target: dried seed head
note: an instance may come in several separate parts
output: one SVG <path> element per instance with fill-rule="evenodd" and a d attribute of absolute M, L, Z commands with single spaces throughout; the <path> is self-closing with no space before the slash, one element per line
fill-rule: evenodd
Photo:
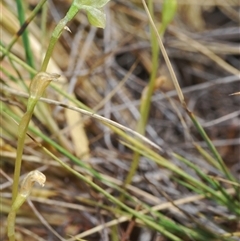
<path fill-rule="evenodd" d="M 25 197 L 29 196 L 30 193 L 33 185 L 36 181 L 37 182 L 43 187 L 46 180 L 46 176 L 44 174 L 37 170 L 35 170 L 28 173 L 28 174 L 24 179 L 21 186 L 19 194 Z"/>

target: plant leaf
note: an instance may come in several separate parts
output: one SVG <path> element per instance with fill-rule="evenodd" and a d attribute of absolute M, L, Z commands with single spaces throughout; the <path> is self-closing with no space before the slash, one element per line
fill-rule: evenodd
<path fill-rule="evenodd" d="M 165 26 L 167 26 L 172 20 L 173 19 L 177 9 L 177 1 L 175 0 L 165 0 L 163 4 L 162 17 L 162 24 Z"/>

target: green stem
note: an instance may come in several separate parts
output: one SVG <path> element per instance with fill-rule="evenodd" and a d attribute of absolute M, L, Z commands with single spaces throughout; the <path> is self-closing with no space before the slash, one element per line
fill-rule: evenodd
<path fill-rule="evenodd" d="M 30 90 L 30 96 L 28 100 L 27 106 L 27 110 L 26 112 L 19 123 L 18 132 L 17 153 L 15 165 L 14 176 L 12 195 L 12 202 L 13 204 L 15 200 L 17 195 L 18 189 L 19 180 L 21 168 L 22 156 L 24 145 L 24 143 L 29 123 L 31 119 L 35 106 L 52 79 L 55 79 L 59 76 L 55 74 L 49 74 L 41 72 L 35 76 L 31 83 Z"/>
<path fill-rule="evenodd" d="M 12 230 L 11 226 L 13 225 L 13 229 L 14 231 L 15 220 L 14 216 L 14 212 L 16 212 L 16 209 L 14 208 L 18 202 L 17 198 L 18 196 L 18 190 L 22 159 L 22 154 L 23 152 L 25 139 L 29 123 L 31 119 L 35 106 L 52 79 L 54 79 L 58 77 L 57 75 L 53 74 L 41 73 L 40 71 L 40 73 L 36 75 L 34 79 L 32 80 L 30 88 L 30 96 L 28 100 L 26 113 L 23 116 L 20 121 L 18 129 L 18 134 L 17 149 L 15 165 L 13 182 L 12 195 L 12 205 L 10 215 L 10 232 L 9 236 L 11 237 L 10 240 L 15 240 L 15 236 L 14 233 L 12 235 Z"/>
<path fill-rule="evenodd" d="M 150 25 L 151 37 L 151 42 L 152 64 L 152 68 L 149 83 L 147 87 L 147 92 L 143 91 L 141 100 L 140 109 L 140 118 L 137 124 L 137 132 L 138 132 L 143 135 L 145 134 L 145 130 L 149 115 L 150 108 L 151 102 L 151 98 L 153 93 L 156 80 L 158 65 L 158 60 L 159 50 L 158 43 L 156 39 L 156 37 L 151 26 Z M 132 182 L 132 179 L 135 174 L 138 167 L 140 158 L 140 154 L 136 152 L 134 152 L 133 159 L 130 169 L 126 178 L 124 182 L 124 187 Z M 148 3 L 151 14 L 153 16 L 154 11 L 153 10 L 153 4 L 152 0 L 149 0 Z"/>
<path fill-rule="evenodd" d="M 23 153 L 25 137 L 27 132 L 28 127 L 32 114 L 31 112 L 26 112 L 22 118 L 19 124 L 18 128 L 18 132 L 17 151 L 15 165 L 14 174 L 12 194 L 12 202 L 13 204 L 15 200 L 18 192 L 18 187 L 20 174 L 22 158 L 22 153 Z"/>
<path fill-rule="evenodd" d="M 16 215 L 16 211 L 11 209 L 8 215 L 8 221 L 7 219 L 8 225 L 7 223 L 8 235 L 9 241 L 15 241 L 15 223 Z"/>
<path fill-rule="evenodd" d="M 146 93 L 144 92 L 143 92 L 141 100 L 140 111 L 140 118 L 137 125 L 137 132 L 138 132 L 143 135 L 145 134 L 145 130 L 149 116 L 149 114 L 151 103 L 151 99 L 153 94 L 156 81 L 158 67 L 159 65 L 159 48 L 157 39 L 154 31 L 152 26 L 150 24 L 151 43 L 152 63 L 152 67 L 149 84 L 148 84 Z M 131 183 L 132 179 L 135 174 L 139 164 L 140 154 L 135 152 L 133 156 L 132 166 L 131 164 L 130 170 L 125 180 L 125 185 Z M 163 36 L 166 28 L 169 23 L 170 22 L 163 22 L 159 30 L 160 35 Z M 149 10 L 151 15 L 154 16 L 153 1 L 149 0 L 148 3 Z"/>
<path fill-rule="evenodd" d="M 74 4 L 74 1 L 73 3 L 68 11 L 66 15 L 63 19 L 61 19 L 57 26 L 55 28 L 52 34 L 48 48 L 44 59 L 41 67 L 41 71 L 46 71 L 49 61 L 52 55 L 52 53 L 56 43 L 58 40 L 62 32 L 70 20 L 75 17 L 79 10 Z"/>

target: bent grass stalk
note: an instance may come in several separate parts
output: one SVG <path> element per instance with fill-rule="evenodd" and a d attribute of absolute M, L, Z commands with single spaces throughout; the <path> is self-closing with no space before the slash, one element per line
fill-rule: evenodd
<path fill-rule="evenodd" d="M 30 88 L 30 94 L 27 105 L 27 110 L 26 112 L 21 119 L 18 128 L 18 132 L 17 151 L 15 164 L 14 175 L 12 193 L 12 208 L 13 208 L 17 197 L 19 181 L 20 174 L 21 170 L 22 156 L 24 145 L 24 143 L 28 127 L 30 121 L 35 107 L 38 101 L 43 94 L 43 93 L 52 80 L 56 80 L 60 76 L 56 74 L 50 74 L 42 72 L 39 72 L 34 78 L 31 83 Z M 13 215 L 11 212 L 9 215 Z M 14 240 L 14 237 L 11 239 Z"/>

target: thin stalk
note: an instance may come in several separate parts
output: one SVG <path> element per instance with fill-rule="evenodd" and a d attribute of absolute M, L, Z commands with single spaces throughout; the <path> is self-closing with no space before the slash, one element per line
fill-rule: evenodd
<path fill-rule="evenodd" d="M 41 67 L 41 71 L 46 71 L 49 61 L 52 55 L 52 53 L 56 43 L 61 35 L 62 32 L 66 26 L 69 21 L 73 19 L 78 12 L 79 10 L 77 6 L 73 4 L 76 2 L 74 0 L 73 2 L 65 17 L 59 21 L 52 34 L 48 48 L 46 53 Z"/>
<path fill-rule="evenodd" d="M 13 204 L 15 200 L 17 195 L 19 182 L 20 173 L 21 167 L 22 155 L 24 147 L 24 143 L 28 125 L 30 121 L 31 117 L 31 112 L 26 112 L 22 118 L 19 124 L 18 133 L 17 150 L 14 173 L 14 179 L 12 193 L 12 202 Z"/>
<path fill-rule="evenodd" d="M 142 0 L 143 5 L 145 10 L 147 14 L 152 27 L 157 37 L 158 42 L 160 49 L 165 61 L 168 68 L 173 81 L 175 87 L 180 101 L 183 106 L 187 105 L 185 103 L 184 97 L 177 79 L 175 73 L 173 69 L 170 61 L 168 57 L 168 55 L 164 47 L 163 43 L 156 27 L 149 11 L 146 3 L 145 0 Z"/>
<path fill-rule="evenodd" d="M 142 94 L 140 106 L 140 118 L 137 124 L 137 130 L 140 134 L 144 135 L 149 116 L 149 113 L 151 104 L 151 100 L 154 90 L 156 83 L 158 69 L 159 63 L 159 55 L 160 49 L 158 43 L 156 34 L 155 34 L 153 26 L 150 23 L 150 30 L 151 50 L 152 56 L 151 63 L 152 61 L 152 66 L 149 83 L 145 92 L 145 89 Z M 172 20 L 175 14 L 177 4 L 175 0 L 165 0 L 163 4 L 162 16 L 162 20 L 161 25 L 159 29 L 159 36 L 163 36 L 166 29 L 168 25 Z M 132 179 L 136 172 L 139 162 L 140 156 L 138 152 L 134 152 L 133 159 L 130 169 L 124 183 L 127 184 L 131 183 Z M 154 5 L 152 0 L 148 0 L 148 4 L 149 12 L 152 17 L 154 16 Z"/>
<path fill-rule="evenodd" d="M 156 37 L 151 26 L 150 27 L 150 32 L 152 60 L 152 67 L 149 84 L 148 85 L 146 91 L 143 91 L 141 99 L 140 110 L 140 118 L 137 124 L 137 128 L 136 131 L 143 135 L 145 134 L 145 130 L 147 122 L 148 121 L 151 102 L 151 98 L 154 91 L 156 80 L 158 65 L 158 61 L 159 49 L 158 44 L 156 40 Z M 134 152 L 133 159 L 130 169 L 124 183 L 125 186 L 131 183 L 132 179 L 135 174 L 139 164 L 140 155 L 138 152 Z M 152 17 L 154 13 L 153 8 L 153 4 L 152 0 L 148 0 L 148 4 Z"/>

